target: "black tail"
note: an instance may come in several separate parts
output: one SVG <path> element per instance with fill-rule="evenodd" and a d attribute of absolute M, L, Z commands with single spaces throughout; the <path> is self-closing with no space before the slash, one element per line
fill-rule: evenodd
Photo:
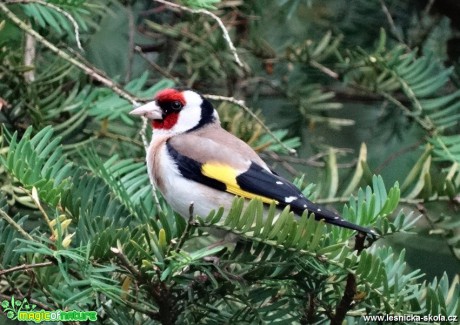
<path fill-rule="evenodd" d="M 333 212 L 313 203 L 308 200 L 308 207 L 307 209 L 310 213 L 314 213 L 316 220 L 323 220 L 327 223 L 348 229 L 355 230 L 361 233 L 372 237 L 373 238 L 377 237 L 378 235 L 374 230 L 361 226 L 355 224 L 344 219 L 339 215 Z M 291 210 L 298 215 L 302 215 L 305 209 L 301 209 L 297 206 L 291 205 Z"/>

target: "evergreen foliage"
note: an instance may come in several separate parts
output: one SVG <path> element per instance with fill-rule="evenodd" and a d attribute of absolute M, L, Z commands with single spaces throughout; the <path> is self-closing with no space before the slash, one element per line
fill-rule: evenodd
<path fill-rule="evenodd" d="M 363 324 L 365 315 L 434 315 L 451 316 L 460 314 L 460 275 L 426 278 L 423 271 L 407 264 L 406 251 L 392 247 L 391 239 L 419 231 L 425 219 L 431 225 L 430 235 L 444 239 L 456 264 L 460 262 L 459 201 L 460 196 L 459 57 L 447 47 L 454 41 L 459 23 L 430 0 L 423 6 L 414 1 L 353 1 L 345 6 L 341 1 L 249 1 L 183 0 L 174 8 L 163 1 L 7 0 L 0 4 L 0 122 L 0 301 L 26 300 L 37 309 L 97 311 L 99 324 L 308 324 L 312 323 Z M 175 85 L 192 87 L 206 94 L 230 95 L 248 100 L 252 109 L 265 100 L 278 104 L 285 118 L 284 125 L 261 125 L 268 119 L 266 106 L 250 115 L 237 100 L 224 97 L 215 101 L 223 126 L 253 146 L 268 161 L 292 171 L 292 164 L 311 164 L 320 175 L 317 186 L 300 174 L 295 183 L 308 198 L 327 204 L 334 203 L 346 220 L 375 229 L 380 237 L 376 242 L 346 229 L 325 225 L 306 213 L 298 219 L 287 208 L 281 212 L 256 200 L 247 203 L 236 197 L 231 211 L 218 210 L 205 217 L 195 215 L 191 204 L 189 221 L 175 214 L 150 183 L 144 161 L 144 140 L 151 135 L 127 113 L 139 102 L 150 99 L 158 90 Z M 328 138 L 315 135 L 317 127 L 337 132 L 361 125 L 345 112 L 348 101 L 364 103 L 360 114 L 382 111 L 376 124 L 384 145 L 397 139 L 414 152 L 406 162 L 404 177 L 394 181 L 385 168 L 375 168 L 373 160 L 383 144 L 363 143 L 353 162 Z M 286 149 L 305 146 L 304 130 L 311 134 L 316 161 L 286 156 Z M 239 65 L 221 27 L 209 12 L 218 16 L 226 27 L 243 63 Z M 413 132 L 420 139 L 414 147 L 406 138 L 406 132 Z M 42 35 L 32 39 L 26 32 Z M 106 54 L 106 61 L 93 53 Z M 118 50 L 125 45 L 123 59 Z M 0 323 L 8 316 L 0 313 Z M 107 34 L 107 46 L 101 42 Z"/>

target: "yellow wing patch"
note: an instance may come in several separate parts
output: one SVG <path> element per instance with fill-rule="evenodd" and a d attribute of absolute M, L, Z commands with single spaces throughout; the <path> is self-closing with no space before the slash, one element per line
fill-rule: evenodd
<path fill-rule="evenodd" d="M 273 202 L 278 203 L 276 200 L 266 197 L 255 194 L 241 189 L 237 182 L 236 178 L 238 175 L 238 171 L 231 167 L 227 165 L 218 164 L 214 163 L 206 163 L 202 165 L 201 170 L 203 175 L 221 182 L 225 184 L 227 192 L 249 199 L 257 198 L 263 202 L 269 204 Z"/>

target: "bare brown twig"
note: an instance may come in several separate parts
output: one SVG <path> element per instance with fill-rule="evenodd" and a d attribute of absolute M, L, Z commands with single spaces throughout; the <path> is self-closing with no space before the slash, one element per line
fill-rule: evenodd
<path fill-rule="evenodd" d="M 120 261 L 123 266 L 125 266 L 127 270 L 137 278 L 142 278 L 142 276 L 140 272 L 129 260 L 124 254 L 120 248 L 115 247 L 111 247 L 110 249 L 112 253 L 114 253 Z"/>
<path fill-rule="evenodd" d="M 348 311 L 352 308 L 354 301 L 354 297 L 357 291 L 356 285 L 357 287 L 356 275 L 350 272 L 347 276 L 344 293 L 339 303 L 336 308 L 334 316 L 331 320 L 331 325 L 341 325 L 345 318 Z M 365 247 L 366 236 L 361 233 L 356 234 L 354 249 L 358 255 L 362 252 Z"/>
<path fill-rule="evenodd" d="M 37 263 L 33 264 L 25 264 L 13 267 L 8 269 L 2 270 L 0 272 L 0 276 L 3 275 L 14 272 L 19 271 L 28 270 L 38 268 L 46 267 L 51 266 L 56 264 L 48 260 L 48 262 Z"/>
<path fill-rule="evenodd" d="M 356 280 L 355 275 L 350 273 L 347 275 L 347 279 L 343 296 L 341 300 L 337 306 L 334 316 L 331 320 L 330 325 L 340 325 L 342 324 L 348 310 L 350 310 L 353 302 L 353 298 L 356 293 Z"/>

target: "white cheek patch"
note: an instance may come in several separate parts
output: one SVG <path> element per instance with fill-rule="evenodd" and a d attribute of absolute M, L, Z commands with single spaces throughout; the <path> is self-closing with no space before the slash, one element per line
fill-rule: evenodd
<path fill-rule="evenodd" d="M 176 124 L 171 130 L 175 133 L 181 133 L 187 131 L 192 128 L 198 124 L 201 118 L 201 106 L 197 105 L 191 105 L 187 104 L 180 112 L 178 120 Z"/>

